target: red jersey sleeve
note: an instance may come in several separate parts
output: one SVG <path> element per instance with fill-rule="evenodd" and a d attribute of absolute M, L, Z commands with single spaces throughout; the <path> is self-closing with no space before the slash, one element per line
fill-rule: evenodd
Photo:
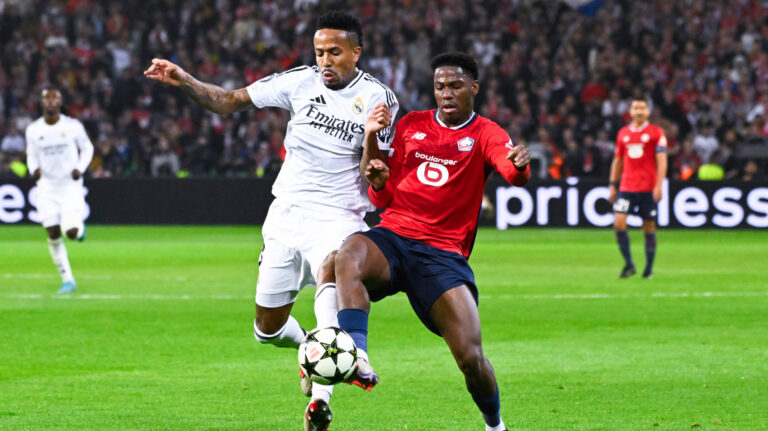
<path fill-rule="evenodd" d="M 498 126 L 494 127 L 489 127 L 489 131 L 484 137 L 484 155 L 486 164 L 491 166 L 498 172 L 511 184 L 515 186 L 523 186 L 530 180 L 530 164 L 523 170 L 518 169 L 513 162 L 507 159 L 508 152 L 515 146 L 512 140 L 506 132 Z"/>
<path fill-rule="evenodd" d="M 404 151 L 402 132 L 405 128 L 403 127 L 397 127 L 394 139 L 390 148 L 390 155 L 387 160 L 387 165 L 389 168 L 389 177 L 383 189 L 378 191 L 374 190 L 372 184 L 368 189 L 368 195 L 371 202 L 378 208 L 383 208 L 389 205 L 392 200 L 394 195 L 394 191 L 401 180 L 402 162 Z M 401 121 L 401 123 L 406 119 L 404 118 Z"/>

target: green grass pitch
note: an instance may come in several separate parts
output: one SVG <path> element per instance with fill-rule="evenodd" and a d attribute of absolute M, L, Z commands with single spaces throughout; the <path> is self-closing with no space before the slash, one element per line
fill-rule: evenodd
<path fill-rule="evenodd" d="M 768 430 L 768 231 L 660 231 L 655 279 L 616 280 L 622 262 L 611 229 L 512 229 L 507 231 L 481 230 L 471 260 L 479 287 L 485 352 L 494 365 L 500 385 L 503 417 L 510 430 Z M 120 227 L 90 226 L 86 243 L 66 243 L 79 288 L 75 295 L 56 295 L 60 281 L 47 251 L 43 229 L 38 226 L 0 226 L 0 430 L 300 430 L 305 398 L 300 394 L 295 351 L 259 345 L 252 337 L 253 299 L 261 241 L 257 227 Z M 484 430 L 482 420 L 443 341 L 421 326 L 404 296 L 398 295 L 372 306 L 369 352 L 382 381 L 370 394 L 344 384 L 335 389 L 333 430 L 460 430 Z M 304 326 L 313 326 L 312 289 L 300 294 L 293 313 Z M 644 262 L 641 232 L 632 230 L 632 248 L 639 268 Z"/>

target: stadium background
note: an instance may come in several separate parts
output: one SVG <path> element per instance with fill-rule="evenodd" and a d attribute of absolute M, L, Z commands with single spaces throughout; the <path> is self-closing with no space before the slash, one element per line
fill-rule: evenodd
<path fill-rule="evenodd" d="M 181 92 L 149 82 L 141 74 L 154 56 L 172 59 L 200 79 L 236 89 L 271 73 L 314 61 L 312 46 L 313 20 L 320 11 L 333 7 L 351 8 L 362 19 L 365 36 L 361 68 L 378 77 L 397 93 L 403 112 L 433 108 L 429 59 L 438 52 L 453 49 L 468 51 L 477 57 L 482 71 L 477 111 L 501 124 L 517 141 L 528 145 L 534 157 L 534 179 L 607 178 L 615 133 L 626 122 L 629 97 L 645 97 L 653 102 L 653 121 L 665 129 L 670 145 L 670 179 L 721 178 L 739 181 L 765 181 L 768 150 L 766 112 L 768 101 L 768 6 L 757 0 L 620 1 L 437 0 L 427 1 L 353 1 L 283 0 L 250 2 L 233 0 L 213 1 L 184 0 L 111 2 L 83 0 L 53 1 L 7 1 L 0 2 L 0 40 L 2 60 L 0 71 L 0 176 L 23 176 L 23 129 L 40 114 L 39 89 L 50 83 L 63 89 L 65 112 L 83 120 L 97 150 L 88 177 L 274 177 L 279 165 L 287 112 L 269 109 L 218 117 L 189 102 Z"/>

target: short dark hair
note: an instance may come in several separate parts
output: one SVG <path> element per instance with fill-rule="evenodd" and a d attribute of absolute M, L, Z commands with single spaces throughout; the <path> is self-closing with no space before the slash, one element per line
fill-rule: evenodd
<path fill-rule="evenodd" d="M 430 64 L 433 72 L 438 68 L 444 66 L 452 66 L 461 67 L 466 75 L 474 80 L 478 80 L 478 66 L 476 61 L 471 55 L 461 52 L 446 52 L 448 53 L 443 53 L 436 56 L 432 59 Z"/>
<path fill-rule="evenodd" d="M 630 105 L 635 102 L 642 102 L 646 104 L 648 106 L 650 106 L 648 100 L 643 97 L 632 97 L 630 101 Z"/>
<path fill-rule="evenodd" d="M 357 40 L 356 42 L 358 46 L 363 47 L 363 36 L 362 27 L 359 20 L 355 16 L 343 11 L 336 10 L 332 10 L 318 17 L 316 30 L 325 29 L 331 29 L 342 30 L 351 33 L 355 33 Z"/>

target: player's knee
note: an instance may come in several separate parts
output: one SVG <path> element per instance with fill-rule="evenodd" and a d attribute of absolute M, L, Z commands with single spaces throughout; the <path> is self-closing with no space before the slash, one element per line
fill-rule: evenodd
<path fill-rule="evenodd" d="M 322 263 L 318 276 L 318 286 L 326 283 L 333 283 L 336 281 L 335 272 L 335 259 L 338 251 L 336 250 L 328 254 Z"/>
<path fill-rule="evenodd" d="M 466 349 L 456 356 L 456 361 L 459 368 L 464 375 L 468 377 L 473 377 L 482 374 L 486 361 L 481 348 L 478 346 L 473 346 Z"/>
<path fill-rule="evenodd" d="M 342 247 L 335 255 L 334 260 L 335 274 L 336 278 L 346 278 L 361 279 L 361 264 L 355 253 L 352 252 Z"/>
<path fill-rule="evenodd" d="M 72 228 L 68 230 L 67 229 L 66 234 L 68 238 L 73 240 L 77 238 L 78 230 L 77 228 Z"/>
<path fill-rule="evenodd" d="M 60 238 L 61 236 L 61 230 L 58 226 L 55 226 L 47 228 L 48 237 L 52 240 L 56 240 Z"/>
<path fill-rule="evenodd" d="M 614 221 L 614 226 L 615 230 L 620 231 L 626 230 L 627 227 L 626 222 L 627 221 L 617 219 L 617 220 Z"/>

